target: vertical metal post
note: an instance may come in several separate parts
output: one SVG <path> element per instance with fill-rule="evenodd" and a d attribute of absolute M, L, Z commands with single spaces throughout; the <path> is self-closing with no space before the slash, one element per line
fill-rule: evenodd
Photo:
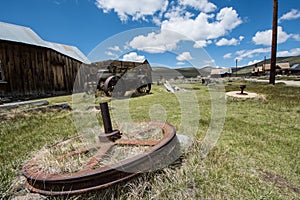
<path fill-rule="evenodd" d="M 278 16 L 278 0 L 274 0 L 273 5 L 273 18 L 272 35 L 272 41 L 271 58 L 271 66 L 270 73 L 269 84 L 275 84 L 276 66 L 276 61 L 277 43 L 277 38 Z"/>
<path fill-rule="evenodd" d="M 109 111 L 108 104 L 107 102 L 103 102 L 105 103 L 100 103 L 100 106 L 101 112 L 104 128 L 105 133 L 112 133 L 113 129 L 112 131 L 112 125 Z"/>
<path fill-rule="evenodd" d="M 109 108 L 108 107 L 108 103 L 107 102 L 101 103 L 100 102 L 100 107 L 103 123 L 105 133 L 104 134 L 100 134 L 99 137 L 100 142 L 106 142 L 110 141 L 114 142 L 116 140 L 121 138 L 122 132 L 121 134 L 119 130 L 113 130 L 112 128 L 112 124 L 110 116 Z"/>
<path fill-rule="evenodd" d="M 234 60 L 236 61 L 236 78 L 237 76 L 237 67 L 238 59 Z"/>
<path fill-rule="evenodd" d="M 263 70 L 263 74 L 265 75 L 265 71 L 266 61 L 266 56 L 264 56 Z"/>

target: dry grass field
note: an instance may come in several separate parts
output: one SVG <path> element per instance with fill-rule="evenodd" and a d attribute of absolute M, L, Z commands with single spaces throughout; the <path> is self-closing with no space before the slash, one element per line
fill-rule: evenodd
<path fill-rule="evenodd" d="M 196 94 L 201 115 L 199 122 L 199 128 L 189 149 L 173 164 L 159 171 L 146 173 L 130 180 L 113 186 L 109 188 L 80 195 L 63 197 L 54 197 L 50 199 L 300 199 L 300 125 L 299 121 L 300 113 L 300 87 L 295 87 L 278 84 L 274 86 L 264 83 L 254 83 L 246 82 L 247 86 L 246 91 L 256 92 L 263 95 L 263 99 L 242 101 L 228 98 L 226 104 L 227 111 L 224 126 L 220 137 L 216 145 L 204 159 L 199 152 L 203 139 L 210 124 L 211 103 L 210 94 L 208 88 L 200 83 L 193 83 L 192 87 Z M 10 111 L 10 115 L 0 121 L 0 158 L 1 162 L 0 169 L 0 199 L 7 199 L 28 194 L 22 183 L 21 169 L 24 162 L 32 157 L 38 150 L 77 134 L 74 123 L 72 111 L 60 110 L 62 111 L 32 112 L 26 113 L 14 111 Z M 181 122 L 181 111 L 175 95 L 167 92 L 161 85 L 154 85 L 151 94 L 130 99 L 130 115 L 136 121 L 149 121 L 149 110 L 153 104 L 159 104 L 167 111 L 167 121 L 177 128 Z M 50 104 L 73 101 L 71 96 L 49 98 Z M 239 90 L 240 81 L 225 82 L 226 91 Z M 178 86 L 183 88 L 187 86 L 183 84 Z"/>

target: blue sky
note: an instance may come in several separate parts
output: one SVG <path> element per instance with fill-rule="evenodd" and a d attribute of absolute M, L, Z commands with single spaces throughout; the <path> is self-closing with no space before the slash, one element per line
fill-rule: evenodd
<path fill-rule="evenodd" d="M 190 66 L 201 67 L 212 65 L 222 67 L 234 67 L 236 58 L 238 61 L 238 66 L 242 66 L 256 62 L 270 56 L 271 45 L 272 13 L 273 0 L 179 0 L 175 1 L 167 0 L 25 0 L 7 0 L 0 3 L 0 21 L 30 27 L 43 39 L 47 41 L 77 46 L 92 61 L 97 61 L 105 59 L 115 59 L 140 60 L 147 59 L 151 64 L 172 67 L 186 67 Z M 279 0 L 278 56 L 287 56 L 300 55 L 300 0 Z"/>

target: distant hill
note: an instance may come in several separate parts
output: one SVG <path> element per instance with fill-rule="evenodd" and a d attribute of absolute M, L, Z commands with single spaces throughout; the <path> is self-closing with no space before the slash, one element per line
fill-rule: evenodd
<path fill-rule="evenodd" d="M 197 69 L 193 67 L 188 67 L 190 68 L 180 68 L 174 69 L 177 71 L 183 75 L 181 76 L 187 77 L 185 78 L 198 77 L 196 76 L 200 75 L 199 69 Z"/>
<path fill-rule="evenodd" d="M 200 69 L 195 68 L 191 67 L 187 68 L 179 68 L 173 69 L 165 67 L 152 67 L 152 78 L 154 82 L 161 79 L 161 77 L 162 77 L 168 80 L 169 79 L 173 79 L 177 77 L 182 77 L 182 76 L 186 78 L 197 77 L 197 76 L 202 74 Z M 210 75 L 210 72 L 209 73 Z"/>
<path fill-rule="evenodd" d="M 166 67 L 153 67 L 152 65 L 152 78 L 153 82 L 156 82 L 162 78 L 167 79 L 167 80 L 172 79 L 179 76 L 182 76 L 177 70 L 168 68 Z"/>
<path fill-rule="evenodd" d="M 203 68 L 198 69 L 202 77 L 203 76 L 209 76 L 211 73 L 212 69 L 215 69 L 215 67 L 208 66 Z"/>
<path fill-rule="evenodd" d="M 187 68 L 181 68 L 171 69 L 166 67 L 156 66 L 157 67 L 152 67 L 152 78 L 155 83 L 158 79 L 159 81 L 162 76 L 166 79 L 173 79 L 176 77 L 183 76 L 187 78 L 193 77 L 197 77 L 198 75 L 205 76 L 209 76 L 211 73 L 212 69 L 215 69 L 215 67 L 209 66 L 202 68 L 195 68 L 191 67 Z M 264 60 L 256 63 L 251 65 L 248 65 L 243 67 L 239 67 L 237 70 L 237 74 L 240 76 L 247 76 L 251 75 L 252 70 L 255 65 L 255 64 L 260 65 L 266 64 L 270 63 L 270 59 L 266 59 L 264 62 Z M 289 62 L 291 66 L 295 64 L 300 64 L 300 56 L 291 56 L 289 57 L 279 57 L 277 58 L 277 62 Z M 236 72 L 236 67 L 232 68 L 232 76 L 234 76 Z"/>
<path fill-rule="evenodd" d="M 164 77 L 166 79 L 175 79 L 173 78 L 182 76 L 186 78 L 190 78 L 199 76 L 207 76 L 211 74 L 212 69 L 216 69 L 214 67 L 209 66 L 202 68 L 196 68 L 192 67 L 186 68 L 178 68 L 172 69 L 165 67 L 152 67 L 152 78 L 155 83 L 158 79 L 159 81 L 161 77 Z"/>

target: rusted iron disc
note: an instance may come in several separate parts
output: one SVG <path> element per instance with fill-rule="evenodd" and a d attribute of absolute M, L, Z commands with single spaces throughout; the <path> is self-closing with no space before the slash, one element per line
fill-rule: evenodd
<path fill-rule="evenodd" d="M 76 141 L 82 141 L 81 135 L 58 143 L 43 151 L 24 164 L 23 168 L 23 173 L 27 180 L 26 186 L 32 191 L 46 195 L 59 195 L 76 194 L 107 187 L 141 173 L 158 169 L 164 167 L 172 162 L 177 158 L 179 151 L 179 143 L 176 136 L 176 132 L 174 127 L 167 123 L 153 122 L 136 123 L 145 130 L 134 131 L 130 133 L 123 132 L 122 138 L 113 142 L 109 141 L 105 142 L 98 142 L 92 146 L 76 146 Z M 126 155 L 126 151 L 122 152 L 125 156 L 120 156 L 122 153 L 112 153 L 126 147 L 131 148 L 143 149 L 139 152 L 134 154 Z M 84 163 L 79 165 L 78 169 L 66 170 L 67 165 L 71 165 L 71 168 L 75 168 L 76 161 Z M 153 137 L 147 133 L 152 131 L 159 132 Z M 57 168 L 56 165 L 62 165 Z M 77 159 L 69 159 L 75 157 Z"/>
<path fill-rule="evenodd" d="M 104 91 L 106 95 L 110 97 L 114 94 L 115 97 L 120 97 L 124 95 L 126 91 L 125 87 L 124 86 L 126 85 L 123 80 L 118 76 L 111 76 L 107 78 L 104 83 Z M 117 85 L 118 82 L 118 87 L 114 87 Z"/>

